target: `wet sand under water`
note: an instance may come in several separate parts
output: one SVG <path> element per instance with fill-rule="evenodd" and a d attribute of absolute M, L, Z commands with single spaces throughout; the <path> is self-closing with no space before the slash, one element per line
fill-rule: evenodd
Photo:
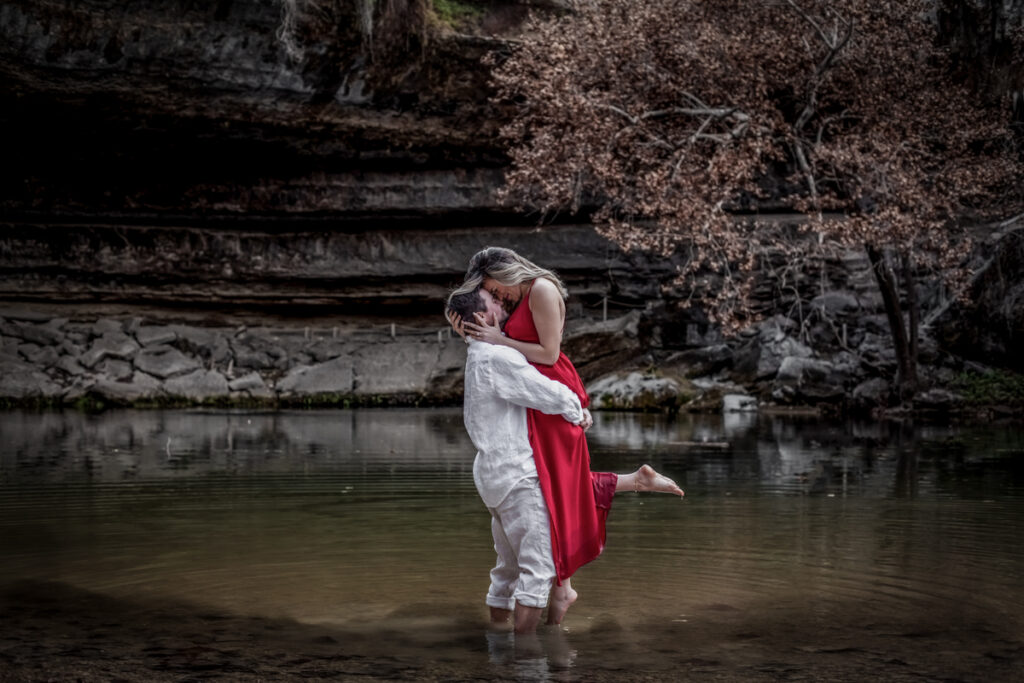
<path fill-rule="evenodd" d="M 586 629 L 544 629 L 533 639 L 486 631 L 483 612 L 473 605 L 420 604 L 401 609 L 386 618 L 357 629 L 211 611 L 187 602 L 120 600 L 55 583 L 21 582 L 4 587 L 0 602 L 0 681 L 358 680 L 544 680 L 631 681 L 684 680 L 745 681 L 794 680 L 915 680 L 1015 681 L 1024 669 L 1024 639 L 1010 624 L 996 624 L 965 606 L 952 605 L 928 615 L 876 615 L 869 605 L 852 605 L 842 624 L 824 625 L 809 611 L 763 612 L 755 618 L 726 604 L 709 604 L 697 609 L 703 626 L 697 631 L 685 623 L 625 623 L 610 614 L 596 617 Z"/>

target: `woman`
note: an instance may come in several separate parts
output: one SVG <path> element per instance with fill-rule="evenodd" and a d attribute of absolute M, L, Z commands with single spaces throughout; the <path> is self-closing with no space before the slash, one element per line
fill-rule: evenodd
<path fill-rule="evenodd" d="M 606 535 L 605 522 L 615 491 L 661 491 L 682 495 L 682 491 L 670 480 L 658 474 L 647 465 L 627 476 L 604 472 L 591 473 L 589 453 L 583 430 L 559 418 L 528 409 L 527 414 L 529 434 L 539 477 L 551 520 L 553 554 L 560 584 L 554 592 L 548 622 L 557 624 L 576 596 L 568 580 L 579 567 L 596 558 L 603 549 Z M 561 350 L 567 292 L 557 275 L 504 248 L 489 246 L 472 257 L 464 285 L 458 291 L 469 291 L 481 287 L 501 302 L 511 314 L 505 324 L 504 335 L 498 325 L 488 326 L 481 320 L 464 322 L 465 331 L 476 339 L 517 349 L 545 376 L 563 383 L 576 393 L 585 408 L 590 404 L 583 383 L 571 362 Z M 452 322 L 459 329 L 463 320 Z"/>

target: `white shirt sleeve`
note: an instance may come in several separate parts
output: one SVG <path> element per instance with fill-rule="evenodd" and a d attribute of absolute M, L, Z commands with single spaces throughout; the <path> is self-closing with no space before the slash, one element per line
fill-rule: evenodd
<path fill-rule="evenodd" d="M 485 373 L 487 384 L 497 395 L 511 403 L 552 415 L 562 415 L 569 423 L 577 424 L 583 420 L 582 406 L 576 394 L 563 384 L 545 377 L 516 350 L 500 347 L 489 355 Z"/>

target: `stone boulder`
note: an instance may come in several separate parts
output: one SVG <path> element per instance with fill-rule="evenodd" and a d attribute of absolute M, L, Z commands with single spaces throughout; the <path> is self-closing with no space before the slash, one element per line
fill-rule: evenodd
<path fill-rule="evenodd" d="M 252 372 L 242 377 L 229 381 L 229 389 L 233 392 L 243 393 L 253 398 L 274 398 L 275 394 L 267 385 L 260 373 Z"/>
<path fill-rule="evenodd" d="M 857 350 L 859 355 L 867 362 L 887 372 L 895 373 L 897 366 L 896 356 L 891 336 L 887 334 L 878 334 L 867 332 Z"/>
<path fill-rule="evenodd" d="M 1024 222 L 1019 219 L 989 237 L 982 250 L 987 259 L 978 265 L 971 286 L 970 297 L 950 301 L 947 308 L 937 313 L 930 327 L 943 348 L 975 361 L 1011 368 L 1018 372 L 1024 372 L 1024 354 L 1019 352 L 1024 345 Z"/>
<path fill-rule="evenodd" d="M 814 298 L 811 302 L 811 307 L 830 317 L 834 317 L 850 313 L 855 313 L 860 309 L 861 305 L 857 297 L 853 292 L 841 290 L 835 290 L 822 293 Z"/>
<path fill-rule="evenodd" d="M 91 347 L 79 359 L 79 363 L 88 368 L 93 368 L 102 360 L 107 358 L 130 359 L 140 348 L 136 341 L 121 331 L 108 331 L 94 341 Z"/>
<path fill-rule="evenodd" d="M 625 375 L 613 374 L 600 378 L 586 388 L 591 400 L 591 407 L 596 410 L 656 411 L 674 413 L 697 394 L 694 387 L 685 380 L 668 377 L 657 377 L 636 372 L 632 372 Z"/>
<path fill-rule="evenodd" d="M 197 369 L 201 366 L 197 360 L 184 354 L 180 351 L 171 347 L 157 347 L 144 349 L 136 355 L 133 361 L 136 369 L 153 376 L 163 379 L 185 374 Z"/>
<path fill-rule="evenodd" d="M 725 396 L 744 391 L 743 387 L 729 382 L 723 382 L 706 377 L 693 379 L 692 384 L 696 391 L 696 396 L 684 406 L 688 412 L 695 413 L 717 414 L 723 412 Z"/>
<path fill-rule="evenodd" d="M 56 365 L 56 367 L 71 377 L 75 377 L 84 374 L 86 371 L 72 356 L 61 356 Z"/>
<path fill-rule="evenodd" d="M 758 411 L 758 401 L 756 397 L 743 394 L 726 394 L 722 396 L 722 411 L 728 413 L 734 413 L 738 412 L 745 413 Z"/>
<path fill-rule="evenodd" d="M 116 320 L 103 318 L 98 320 L 92 325 L 90 330 L 93 337 L 101 337 L 110 334 L 118 334 L 124 331 L 122 322 Z"/>
<path fill-rule="evenodd" d="M 332 340 L 320 340 L 307 347 L 305 351 L 311 358 L 320 363 L 329 361 L 344 355 L 348 352 L 348 346 L 344 341 L 331 339 Z"/>
<path fill-rule="evenodd" d="M 229 387 L 231 391 L 245 391 L 263 388 L 267 386 L 262 376 L 258 373 L 253 372 L 241 377 L 229 381 Z"/>
<path fill-rule="evenodd" d="M 136 401 L 150 400 L 159 397 L 162 393 L 161 381 L 143 372 L 135 371 L 129 381 L 115 381 L 105 378 L 99 378 L 91 388 L 91 392 L 104 399 L 117 403 L 130 403 Z"/>
<path fill-rule="evenodd" d="M 136 338 L 140 345 L 145 346 L 168 344 L 176 340 L 178 335 L 174 330 L 166 326 L 139 326 L 134 333 Z"/>
<path fill-rule="evenodd" d="M 639 339 L 638 332 L 640 317 L 640 311 L 633 311 L 626 315 L 605 321 L 582 323 L 578 323 L 570 327 L 562 344 L 562 349 L 571 360 L 582 378 L 586 380 L 601 376 L 614 369 L 619 368 L 642 355 L 644 351 Z"/>
<path fill-rule="evenodd" d="M 812 349 L 791 336 L 789 332 L 795 330 L 796 324 L 784 316 L 777 315 L 760 323 L 749 340 L 736 350 L 733 365 L 735 378 L 747 382 L 770 379 L 776 376 L 784 359 L 789 357 L 802 358 L 810 358 L 813 354 Z"/>
<path fill-rule="evenodd" d="M 840 401 L 845 395 L 845 375 L 837 371 L 830 362 L 802 357 L 788 357 L 783 359 L 772 385 L 772 398 L 778 401 L 788 403 L 814 403 L 824 401 Z"/>
<path fill-rule="evenodd" d="M 438 367 L 446 346 L 463 345 L 460 339 L 444 340 L 440 343 L 434 338 L 425 338 L 421 340 L 404 340 L 390 341 L 361 348 L 351 357 L 354 375 L 353 392 L 362 397 L 429 395 L 432 391 L 430 381 Z"/>
<path fill-rule="evenodd" d="M 131 378 L 134 372 L 131 364 L 124 361 L 113 359 L 106 359 L 98 364 L 94 370 L 99 375 L 103 378 L 114 381 L 125 381 Z"/>
<path fill-rule="evenodd" d="M 672 368 L 675 372 L 684 376 L 693 378 L 711 375 L 727 369 L 732 366 L 734 355 L 732 350 L 727 344 L 717 344 L 698 348 L 689 349 L 671 354 L 665 360 L 662 366 L 666 368 Z"/>
<path fill-rule="evenodd" d="M 32 365 L 16 361 L 0 361 L 0 397 L 11 399 L 48 399 L 57 398 L 63 395 L 63 387 Z"/>
<path fill-rule="evenodd" d="M 217 371 L 198 369 L 191 373 L 166 380 L 164 384 L 165 393 L 173 397 L 181 397 L 196 401 L 202 401 L 214 398 L 228 397 L 230 390 L 229 384 L 226 378 Z"/>
<path fill-rule="evenodd" d="M 167 326 L 167 329 L 175 333 L 178 339 L 186 343 L 192 347 L 197 351 L 202 348 L 211 346 L 215 343 L 218 333 L 216 330 L 188 325 L 178 324 Z"/>
<path fill-rule="evenodd" d="M 950 390 L 939 388 L 934 388 L 917 394 L 913 400 L 913 404 L 914 408 L 922 411 L 937 412 L 946 412 L 955 411 L 963 408 L 964 404 L 963 398 L 958 394 Z"/>
<path fill-rule="evenodd" d="M 852 407 L 859 410 L 871 410 L 888 406 L 892 392 L 892 384 L 884 378 L 876 377 L 862 382 L 855 387 L 852 393 Z"/>
<path fill-rule="evenodd" d="M 19 347 L 19 352 L 31 363 L 37 367 L 42 368 L 48 368 L 56 365 L 60 357 L 58 350 L 53 346 L 44 346 L 40 347 L 33 344 L 27 344 Z M 30 351 L 25 347 L 33 347 Z"/>
<path fill-rule="evenodd" d="M 297 366 L 288 371 L 276 384 L 277 391 L 283 396 L 313 396 L 326 394 L 349 395 L 353 393 L 354 377 L 352 359 L 346 356 L 313 366 Z"/>
<path fill-rule="evenodd" d="M 462 397 L 464 388 L 464 371 L 466 359 L 467 347 L 458 336 L 443 345 L 436 364 L 427 381 L 427 398 L 438 401 L 458 401 Z"/>
<path fill-rule="evenodd" d="M 64 335 L 59 328 L 48 324 L 37 324 L 29 322 L 15 322 L 5 324 L 2 330 L 4 335 L 17 337 L 31 343 L 43 346 L 59 344 L 64 339 Z"/>
<path fill-rule="evenodd" d="M 230 341 L 230 346 L 233 353 L 235 367 L 240 369 L 255 370 L 267 370 L 274 369 L 277 364 L 275 359 L 270 356 L 267 352 L 259 348 L 254 348 L 249 341 L 241 339 L 234 339 Z"/>

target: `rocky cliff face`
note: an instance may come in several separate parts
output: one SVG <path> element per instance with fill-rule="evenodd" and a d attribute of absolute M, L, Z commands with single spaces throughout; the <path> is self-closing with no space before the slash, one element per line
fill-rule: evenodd
<path fill-rule="evenodd" d="M 618 369 L 670 368 L 680 377 L 709 375 L 754 384 L 783 401 L 808 401 L 832 386 L 827 400 L 840 400 L 872 375 L 885 375 L 892 367 L 866 263 L 856 253 L 796 280 L 796 289 L 808 301 L 826 291 L 808 313 L 777 318 L 726 345 L 682 292 L 670 286 L 676 265 L 670 260 L 622 252 L 584 224 L 560 223 L 538 230 L 533 217 L 512 214 L 494 199 L 506 161 L 495 136 L 503 114 L 490 105 L 483 58 L 507 44 L 481 33 L 513 33 L 527 6 L 557 7 L 559 2 L 481 2 L 476 35 L 463 34 L 436 16 L 427 16 L 429 32 L 405 44 L 416 49 L 384 76 L 358 33 L 340 27 L 337 46 L 308 39 L 303 61 L 290 61 L 277 38 L 283 5 L 274 0 L 173 1 L 9 0 L 0 5 L 0 181 L 0 339 L 8 397 L 40 396 L 70 401 L 93 390 L 108 398 L 349 396 L 366 402 L 385 396 L 448 401 L 458 394 L 458 360 L 437 337 L 443 293 L 458 282 L 470 254 L 488 244 L 503 244 L 561 272 L 572 292 L 567 347 L 588 380 Z M 761 308 L 794 310 L 792 296 L 763 287 Z M 173 351 L 184 358 L 167 373 L 148 363 Z M 139 329 L 175 326 L 172 334 L 139 337 Z M 309 367 L 332 374 L 329 384 L 312 384 Z"/>
<path fill-rule="evenodd" d="M 355 47 L 348 63 L 334 64 L 340 79 L 286 57 L 275 35 L 281 23 L 281 4 L 271 0 L 160 3 L 6 2 L 0 9 L 0 127 L 6 158 L 0 190 L 2 298 L 27 301 L 192 306 L 238 311 L 250 306 L 311 314 L 413 315 L 417 305 L 436 305 L 445 288 L 457 281 L 471 253 L 489 243 L 509 244 L 561 270 L 583 292 L 631 290 L 633 300 L 650 294 L 671 267 L 624 256 L 583 226 L 569 225 L 538 234 L 531 219 L 511 214 L 494 200 L 504 159 L 494 137 L 498 121 L 487 103 L 486 72 L 479 60 L 501 42 L 437 30 L 407 75 L 371 90 L 364 58 Z"/>

